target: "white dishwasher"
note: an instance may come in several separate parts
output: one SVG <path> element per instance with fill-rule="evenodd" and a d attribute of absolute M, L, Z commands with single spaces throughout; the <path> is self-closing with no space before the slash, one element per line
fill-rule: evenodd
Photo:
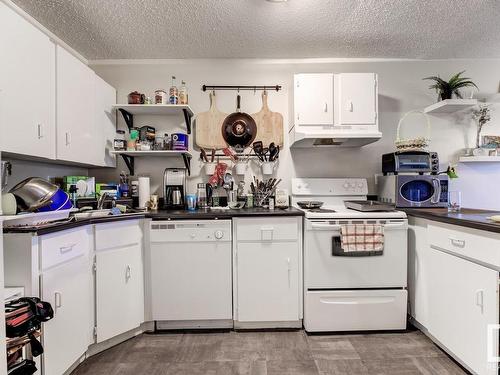
<path fill-rule="evenodd" d="M 182 220 L 178 221 L 151 221 L 150 226 L 151 260 L 151 293 L 152 317 L 158 329 L 229 328 L 233 327 L 232 300 L 232 273 L 231 220 Z"/>

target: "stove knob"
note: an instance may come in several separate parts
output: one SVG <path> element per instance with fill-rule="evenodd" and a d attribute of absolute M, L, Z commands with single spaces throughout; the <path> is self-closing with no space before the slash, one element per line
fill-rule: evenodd
<path fill-rule="evenodd" d="M 346 189 L 350 188 L 349 187 L 349 185 L 347 181 L 343 184 L 343 188 Z"/>
<path fill-rule="evenodd" d="M 352 188 L 355 188 L 356 186 L 357 185 L 353 182 L 352 182 L 348 185 Z"/>
<path fill-rule="evenodd" d="M 358 186 L 358 188 L 362 189 L 364 187 L 363 183 L 359 182 L 357 186 Z"/>
<path fill-rule="evenodd" d="M 222 239 L 224 235 L 223 231 L 219 230 L 216 230 L 214 234 L 216 239 Z"/>

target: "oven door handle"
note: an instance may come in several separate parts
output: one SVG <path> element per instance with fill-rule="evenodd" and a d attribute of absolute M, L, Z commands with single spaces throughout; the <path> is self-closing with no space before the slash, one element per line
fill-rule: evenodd
<path fill-rule="evenodd" d="M 432 197 L 431 198 L 431 203 L 434 204 L 438 204 L 440 200 L 441 192 L 441 184 L 439 179 L 435 178 L 433 178 L 432 181 L 435 191 Z"/>
<path fill-rule="evenodd" d="M 316 229 L 323 229 L 340 230 L 342 226 L 338 225 L 326 224 L 312 223 L 311 226 L 311 228 Z"/>

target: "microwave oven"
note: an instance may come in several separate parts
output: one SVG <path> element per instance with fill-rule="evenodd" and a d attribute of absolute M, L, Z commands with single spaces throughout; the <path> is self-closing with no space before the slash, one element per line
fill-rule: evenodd
<path fill-rule="evenodd" d="M 381 202 L 393 204 L 398 208 L 414 208 L 447 207 L 449 181 L 447 175 L 398 175 L 376 176 L 378 198 Z"/>

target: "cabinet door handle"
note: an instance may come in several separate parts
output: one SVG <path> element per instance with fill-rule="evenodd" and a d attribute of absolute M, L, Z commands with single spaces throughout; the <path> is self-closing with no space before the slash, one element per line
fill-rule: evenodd
<path fill-rule="evenodd" d="M 77 244 L 75 243 L 73 244 L 71 244 L 67 246 L 64 246 L 60 247 L 60 253 L 62 254 L 67 253 L 73 250 L 73 249 Z"/>
<path fill-rule="evenodd" d="M 328 104 L 326 101 L 324 104 L 324 111 L 325 113 L 328 112 Z"/>
<path fill-rule="evenodd" d="M 261 227 L 261 239 L 264 241 L 271 241 L 273 238 L 273 234 L 274 228 L 271 226 L 263 226 L 265 227 Z"/>
<path fill-rule="evenodd" d="M 476 307 L 477 305 L 480 309 L 482 315 L 484 312 L 484 290 L 480 289 L 476 291 Z"/>
<path fill-rule="evenodd" d="M 37 124 L 38 139 L 44 138 L 43 137 L 43 125 L 41 124 Z"/>
<path fill-rule="evenodd" d="M 288 275 L 288 287 L 291 288 L 291 263 L 290 258 L 287 258 L 287 263 L 288 267 L 287 271 Z"/>
<path fill-rule="evenodd" d="M 54 302 L 55 308 L 56 310 L 62 307 L 62 296 L 61 292 L 55 292 L 54 294 L 54 298 L 55 304 Z"/>
<path fill-rule="evenodd" d="M 462 240 L 451 237 L 449 237 L 449 239 L 452 245 L 458 247 L 462 248 L 465 247 L 465 240 Z"/>
<path fill-rule="evenodd" d="M 347 111 L 352 112 L 353 112 L 353 103 L 350 99 L 348 102 L 347 100 Z"/>
<path fill-rule="evenodd" d="M 126 282 L 128 282 L 131 277 L 131 269 L 130 265 L 127 265 L 125 275 Z"/>
<path fill-rule="evenodd" d="M 70 132 L 66 132 L 65 135 L 66 146 L 69 146 L 71 143 L 71 134 Z"/>

